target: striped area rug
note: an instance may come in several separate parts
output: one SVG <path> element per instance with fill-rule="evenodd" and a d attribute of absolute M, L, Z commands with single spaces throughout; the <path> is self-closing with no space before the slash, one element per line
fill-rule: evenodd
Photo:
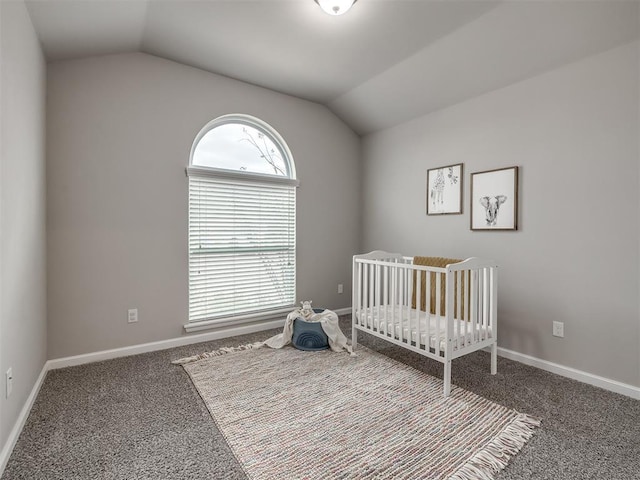
<path fill-rule="evenodd" d="M 357 357 L 328 351 L 304 352 L 289 347 L 279 350 L 246 346 L 239 349 L 226 349 L 174 362 L 183 365 L 249 479 L 255 480 L 402 479 L 443 479 L 466 480 L 492 479 L 522 447 L 540 423 L 531 417 L 506 408 L 455 386 L 449 399 L 442 396 L 442 381 L 360 346 Z"/>

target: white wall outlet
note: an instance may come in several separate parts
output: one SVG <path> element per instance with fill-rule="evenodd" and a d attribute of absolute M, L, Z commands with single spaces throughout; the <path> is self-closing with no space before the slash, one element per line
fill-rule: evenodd
<path fill-rule="evenodd" d="M 553 323 L 553 336 L 560 337 L 564 337 L 564 323 L 555 321 Z"/>
<path fill-rule="evenodd" d="M 6 372 L 6 399 L 7 397 L 8 399 L 12 392 L 13 383 L 13 379 L 12 368 L 9 368 Z"/>
<path fill-rule="evenodd" d="M 128 323 L 133 323 L 138 322 L 138 310 L 137 308 L 135 309 L 129 309 L 128 312 Z"/>
<path fill-rule="evenodd" d="M 337 294 L 338 292 L 338 294 L 342 294 L 344 289 L 343 288 L 343 284 L 338 284 Z"/>

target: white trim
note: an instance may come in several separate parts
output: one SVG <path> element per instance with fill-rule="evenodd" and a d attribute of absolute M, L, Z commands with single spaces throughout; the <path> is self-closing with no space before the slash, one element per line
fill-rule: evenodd
<path fill-rule="evenodd" d="M 190 166 L 186 168 L 186 176 L 221 178 L 226 178 L 239 181 L 250 181 L 254 183 L 280 184 L 299 187 L 300 183 L 299 180 L 280 176 L 248 172 L 219 169 L 211 167 Z"/>
<path fill-rule="evenodd" d="M 498 346 L 498 354 L 503 357 L 556 374 L 569 378 L 613 392 L 628 396 L 632 398 L 640 400 L 640 387 L 634 386 L 579 370 L 561 365 L 507 349 Z"/>
<path fill-rule="evenodd" d="M 352 307 L 350 306 L 348 307 L 347 307 L 340 309 L 333 310 L 336 314 L 340 316 L 341 315 L 351 314 L 352 312 Z"/>
<path fill-rule="evenodd" d="M 7 439 L 7 440 L 0 453 L 0 477 L 2 476 L 12 452 L 21 433 L 42 385 L 50 366 L 50 362 L 48 360 L 43 366 L 42 370 L 25 403 Z"/>
<path fill-rule="evenodd" d="M 89 363 L 145 353 L 214 340 L 234 336 L 257 332 L 274 328 L 279 328 L 284 326 L 284 319 L 277 320 L 232 328 L 219 329 L 213 332 L 185 336 L 166 340 L 101 351 L 51 360 L 49 361 L 50 369 L 56 369 L 85 364 Z"/>

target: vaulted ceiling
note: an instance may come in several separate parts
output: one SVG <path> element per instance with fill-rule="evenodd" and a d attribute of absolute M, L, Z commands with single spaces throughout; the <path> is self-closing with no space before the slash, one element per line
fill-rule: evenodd
<path fill-rule="evenodd" d="M 144 52 L 326 105 L 361 135 L 386 128 L 639 38 L 639 3 L 634 1 L 442 0 L 359 0 L 345 16 L 326 16 L 312 0 L 26 0 L 47 60 L 54 61 L 121 52 Z"/>

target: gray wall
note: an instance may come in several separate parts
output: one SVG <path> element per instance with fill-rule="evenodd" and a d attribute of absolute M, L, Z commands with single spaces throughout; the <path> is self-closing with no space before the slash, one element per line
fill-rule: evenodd
<path fill-rule="evenodd" d="M 181 336 L 188 312 L 187 231 L 187 179 L 184 172 L 194 137 L 207 122 L 226 113 L 246 113 L 265 120 L 285 138 L 293 154 L 301 185 L 298 191 L 298 299 L 312 299 L 315 305 L 338 309 L 350 305 L 350 258 L 358 249 L 360 139 L 325 107 L 144 54 L 139 53 L 98 57 L 49 64 L 47 113 L 48 137 L 48 232 L 49 359 L 177 337 Z M 127 324 L 127 308 L 139 308 L 139 324 Z M 337 295 L 337 283 L 345 283 L 345 293 Z"/>
<path fill-rule="evenodd" d="M 45 242 L 45 92 L 46 66 L 29 17 L 23 2 L 0 2 L 0 61 L 1 65 L 0 122 L 0 371 L 1 378 L 0 399 L 0 449 L 5 442 L 43 367 L 47 357 L 46 333 Z M 13 393 L 9 399 L 5 399 L 5 373 L 10 366 L 14 372 Z"/>
<path fill-rule="evenodd" d="M 363 138 L 363 250 L 384 249 L 411 255 L 440 255 L 450 257 L 482 256 L 496 259 L 500 265 L 499 310 L 499 346 L 630 384 L 640 386 L 638 293 L 639 275 L 639 169 L 638 120 L 639 45 L 635 42 L 395 127 Z M 471 232 L 469 228 L 469 188 L 470 172 L 520 165 L 520 229 L 516 232 Z M 426 169 L 461 162 L 465 163 L 464 214 L 438 217 L 425 216 Z M 565 322 L 565 339 L 551 336 L 553 319 Z"/>

